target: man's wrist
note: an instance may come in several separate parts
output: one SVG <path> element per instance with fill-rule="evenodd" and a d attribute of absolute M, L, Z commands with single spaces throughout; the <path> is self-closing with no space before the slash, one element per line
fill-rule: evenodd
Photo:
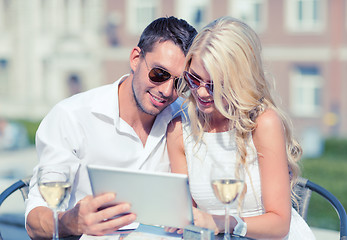
<path fill-rule="evenodd" d="M 82 235 L 77 232 L 78 230 L 76 225 L 76 221 L 74 218 L 73 213 L 73 209 L 71 209 L 69 210 L 64 212 L 60 212 L 58 213 L 59 225 L 58 224 L 59 230 L 59 236 L 63 237 L 80 235 Z"/>

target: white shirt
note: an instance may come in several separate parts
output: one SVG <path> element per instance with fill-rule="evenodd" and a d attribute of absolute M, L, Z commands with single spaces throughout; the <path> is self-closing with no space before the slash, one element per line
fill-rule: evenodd
<path fill-rule="evenodd" d="M 40 206 L 47 206 L 40 194 L 36 183 L 38 166 L 49 164 L 67 163 L 71 166 L 74 179 L 70 197 L 62 210 L 70 209 L 81 199 L 92 193 L 86 166 L 92 164 L 114 167 L 120 167 L 153 171 L 169 171 L 169 162 L 166 147 L 166 133 L 167 125 L 180 105 L 175 102 L 161 112 L 156 118 L 150 133 L 144 146 L 132 127 L 119 117 L 118 88 L 119 84 L 126 75 L 112 84 L 96 88 L 80 94 L 75 95 L 60 102 L 51 110 L 41 123 L 36 135 L 36 146 L 40 164 L 34 168 L 33 177 L 30 183 L 30 190 L 26 205 L 25 218 L 33 208 Z"/>

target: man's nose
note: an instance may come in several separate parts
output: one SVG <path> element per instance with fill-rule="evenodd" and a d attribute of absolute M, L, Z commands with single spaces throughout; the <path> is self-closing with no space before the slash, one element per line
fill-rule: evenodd
<path fill-rule="evenodd" d="M 176 91 L 174 87 L 174 80 L 175 82 L 174 78 L 171 78 L 166 81 L 162 83 L 161 82 L 160 88 L 159 90 L 161 94 L 165 97 L 169 98 L 173 96 L 175 93 L 176 95 Z"/>

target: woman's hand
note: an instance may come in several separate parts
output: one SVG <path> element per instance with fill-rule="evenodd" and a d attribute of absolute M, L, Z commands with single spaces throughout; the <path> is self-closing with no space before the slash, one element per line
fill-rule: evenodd
<path fill-rule="evenodd" d="M 194 225 L 198 227 L 205 228 L 213 230 L 215 235 L 219 234 L 220 232 L 224 232 L 224 215 L 219 216 L 217 215 L 213 215 L 209 214 L 194 207 L 193 208 Z M 172 233 L 177 231 L 178 234 L 183 234 L 184 230 L 184 229 L 180 228 L 166 227 L 163 229 L 167 232 L 168 232 Z M 236 222 L 234 218 L 232 216 L 230 219 L 231 226 L 235 226 Z"/>
<path fill-rule="evenodd" d="M 216 236 L 219 232 L 220 232 L 224 230 L 224 228 L 222 225 L 222 229 L 220 229 L 218 228 L 214 218 L 212 215 L 202 211 L 194 207 L 193 207 L 194 225 L 199 226 L 197 227 L 207 228 L 213 230 Z"/>
<path fill-rule="evenodd" d="M 183 234 L 184 230 L 185 229 L 180 228 L 166 227 L 164 227 L 164 229 L 166 232 L 173 233 L 177 231 L 178 234 Z"/>
<path fill-rule="evenodd" d="M 210 229 L 214 231 L 215 235 L 217 235 L 220 231 L 217 226 L 212 215 L 202 211 L 194 207 L 193 206 L 193 211 L 194 225 L 199 227 L 206 228 Z M 178 234 L 182 234 L 184 230 L 185 229 L 169 227 L 165 227 L 164 229 L 167 233 L 168 232 L 172 233 L 177 231 Z"/>

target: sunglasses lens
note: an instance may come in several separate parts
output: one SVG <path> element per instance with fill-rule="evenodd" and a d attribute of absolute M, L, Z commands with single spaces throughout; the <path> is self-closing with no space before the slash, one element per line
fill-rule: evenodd
<path fill-rule="evenodd" d="M 184 77 L 187 82 L 188 83 L 190 87 L 194 89 L 199 87 L 200 85 L 200 81 L 197 80 L 199 79 L 197 79 L 192 75 L 188 72 L 186 70 L 184 73 Z"/>
<path fill-rule="evenodd" d="M 210 95 L 213 95 L 213 84 L 206 84 L 205 87 L 208 91 Z"/>
<path fill-rule="evenodd" d="M 195 89 L 199 88 L 202 84 L 201 82 L 198 78 L 186 71 L 184 71 L 184 77 L 190 88 Z M 213 95 L 213 84 L 211 83 L 205 83 L 204 86 L 206 88 L 210 95 Z"/>
<path fill-rule="evenodd" d="M 154 82 L 162 82 L 168 80 L 171 76 L 171 74 L 164 70 L 159 68 L 154 68 L 150 70 L 149 74 L 149 78 Z"/>

